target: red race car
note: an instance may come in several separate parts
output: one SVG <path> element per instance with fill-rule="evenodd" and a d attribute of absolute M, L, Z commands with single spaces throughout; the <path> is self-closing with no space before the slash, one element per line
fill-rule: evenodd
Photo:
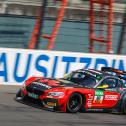
<path fill-rule="evenodd" d="M 28 101 L 31 103 L 35 103 L 39 104 L 39 106 L 53 110 L 57 110 L 59 111 L 75 113 L 79 111 L 98 111 L 96 110 L 105 111 L 114 111 L 118 112 L 122 114 L 126 114 L 126 77 L 125 79 L 126 72 L 122 71 L 109 67 L 103 67 L 100 71 L 91 69 L 81 69 L 74 71 L 62 78 L 56 79 L 47 78 L 39 77 L 32 77 L 25 81 L 25 82 L 22 88 L 17 92 L 16 96 L 16 100 L 19 101 Z"/>

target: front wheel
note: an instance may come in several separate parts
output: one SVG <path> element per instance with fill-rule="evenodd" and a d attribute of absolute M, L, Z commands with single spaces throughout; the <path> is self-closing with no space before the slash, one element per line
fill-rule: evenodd
<path fill-rule="evenodd" d="M 74 113 L 78 112 L 82 106 L 82 102 L 83 100 L 81 94 L 77 93 L 73 93 L 73 95 L 72 93 L 68 100 L 67 105 L 67 112 Z"/>

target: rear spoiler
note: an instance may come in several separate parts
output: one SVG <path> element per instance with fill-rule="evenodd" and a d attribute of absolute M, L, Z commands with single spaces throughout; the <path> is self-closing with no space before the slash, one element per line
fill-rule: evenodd
<path fill-rule="evenodd" d="M 102 66 L 101 71 L 108 72 L 112 72 L 116 74 L 116 75 L 122 79 L 126 80 L 126 77 L 122 77 L 121 75 L 126 76 L 126 72 L 124 71 L 119 70 L 111 67 L 103 67 Z"/>

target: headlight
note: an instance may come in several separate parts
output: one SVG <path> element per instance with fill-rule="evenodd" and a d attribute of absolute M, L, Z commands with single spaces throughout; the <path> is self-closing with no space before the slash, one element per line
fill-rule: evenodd
<path fill-rule="evenodd" d="M 62 97 L 64 96 L 64 93 L 62 92 L 49 92 L 48 95 L 49 96 Z"/>

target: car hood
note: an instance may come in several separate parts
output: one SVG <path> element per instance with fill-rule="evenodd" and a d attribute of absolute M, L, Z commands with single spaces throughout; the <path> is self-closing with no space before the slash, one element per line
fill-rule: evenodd
<path fill-rule="evenodd" d="M 68 87 L 83 87 L 77 84 L 75 84 L 69 81 L 61 79 L 55 79 L 45 78 L 41 78 L 43 79 L 38 79 L 32 82 L 31 83 L 29 86 L 29 87 L 34 88 L 40 89 L 44 91 L 45 90 L 51 89 L 54 88 L 60 88 L 65 87 L 63 88 Z"/>

